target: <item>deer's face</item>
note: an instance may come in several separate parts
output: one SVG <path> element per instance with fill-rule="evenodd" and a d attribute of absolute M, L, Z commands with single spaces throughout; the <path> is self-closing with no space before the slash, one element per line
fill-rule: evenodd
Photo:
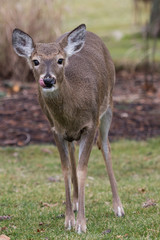
<path fill-rule="evenodd" d="M 32 68 L 36 79 L 39 85 L 45 93 L 46 92 L 51 92 L 59 88 L 59 87 L 63 80 L 64 73 L 64 69 L 66 62 L 67 61 L 65 52 L 61 49 L 59 45 L 55 43 L 50 43 L 52 44 L 36 44 L 33 52 L 31 56 L 30 61 L 31 68 Z"/>
<path fill-rule="evenodd" d="M 43 92 L 52 92 L 60 87 L 60 85 L 63 81 L 64 75 L 64 69 L 67 63 L 68 57 L 73 55 L 81 50 L 84 44 L 85 40 L 85 35 L 86 29 L 84 24 L 82 24 L 64 37 L 60 42 L 56 43 L 39 43 L 35 44 L 30 36 L 22 31 L 18 29 L 13 30 L 13 35 L 12 42 L 15 52 L 20 56 L 27 58 L 28 62 L 34 73 L 34 75 L 39 86 Z"/>

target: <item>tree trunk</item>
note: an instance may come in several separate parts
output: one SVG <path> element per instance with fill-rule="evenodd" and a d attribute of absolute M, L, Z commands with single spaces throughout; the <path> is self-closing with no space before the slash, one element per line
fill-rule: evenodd
<path fill-rule="evenodd" d="M 149 32 L 151 36 L 156 37 L 159 35 L 160 31 L 160 0 L 153 0 L 153 2 L 150 15 L 149 31 Z"/>

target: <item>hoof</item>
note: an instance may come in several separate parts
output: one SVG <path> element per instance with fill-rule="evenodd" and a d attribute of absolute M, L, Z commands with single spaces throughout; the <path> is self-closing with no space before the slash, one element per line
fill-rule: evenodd
<path fill-rule="evenodd" d="M 121 217 L 123 217 L 125 214 L 124 210 L 122 206 L 122 204 L 115 204 L 114 207 L 114 211 L 116 216 Z"/>
<path fill-rule="evenodd" d="M 65 222 L 65 226 L 66 230 L 70 230 L 75 227 L 75 220 L 74 216 L 70 216 L 72 217 L 66 217 Z"/>
<path fill-rule="evenodd" d="M 76 229 L 75 229 L 78 234 L 86 233 L 86 228 L 87 230 L 86 225 L 86 221 L 85 220 L 81 221 L 77 220 Z"/>

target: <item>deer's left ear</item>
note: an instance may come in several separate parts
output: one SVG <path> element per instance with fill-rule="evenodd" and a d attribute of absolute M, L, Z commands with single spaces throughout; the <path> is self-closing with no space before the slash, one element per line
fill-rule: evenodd
<path fill-rule="evenodd" d="M 78 52 L 83 48 L 85 41 L 86 28 L 85 24 L 82 24 L 76 28 L 67 35 L 64 40 L 65 44 L 64 48 L 63 48 L 66 53 L 68 57 L 73 55 L 74 54 Z"/>
<path fill-rule="evenodd" d="M 32 39 L 29 35 L 22 31 L 18 29 L 16 29 L 13 31 L 12 38 L 12 44 L 15 51 L 18 55 L 23 57 L 28 58 L 30 57 L 34 49 L 34 43 Z"/>

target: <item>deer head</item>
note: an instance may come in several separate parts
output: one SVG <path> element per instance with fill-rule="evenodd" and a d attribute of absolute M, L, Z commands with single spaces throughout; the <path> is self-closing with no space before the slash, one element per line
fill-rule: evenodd
<path fill-rule="evenodd" d="M 83 47 L 85 42 L 85 37 L 86 27 L 83 23 L 75 29 L 64 36 L 60 42 L 48 43 L 34 43 L 33 39 L 27 34 L 19 29 L 15 29 L 13 32 L 12 42 L 15 52 L 20 56 L 26 58 L 30 66 L 39 85 L 44 92 L 52 92 L 59 88 L 64 78 L 64 69 L 68 62 L 68 58 L 74 54 L 80 51 Z"/>

